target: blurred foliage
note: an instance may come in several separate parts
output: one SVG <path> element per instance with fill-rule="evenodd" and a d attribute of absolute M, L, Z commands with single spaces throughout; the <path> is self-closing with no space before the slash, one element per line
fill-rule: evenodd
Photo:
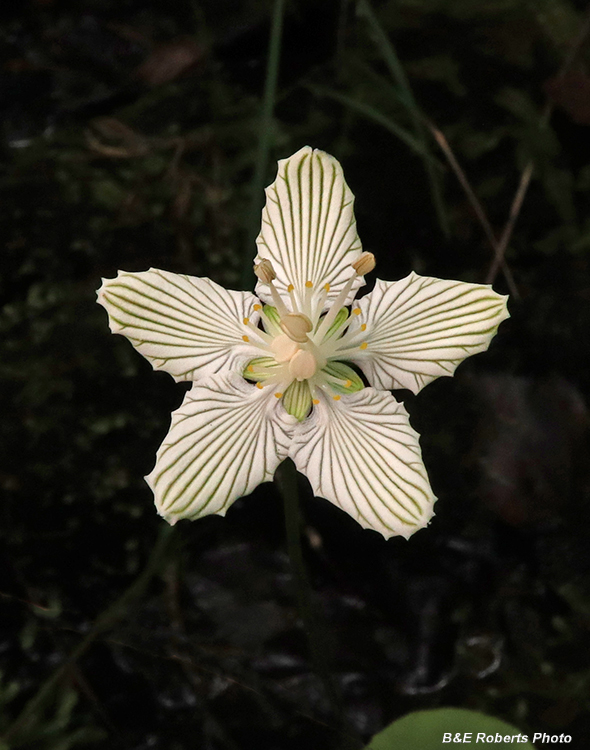
<path fill-rule="evenodd" d="M 157 373 L 120 337 L 111 336 L 94 294 L 102 276 L 154 267 L 208 277 L 235 289 L 254 250 L 247 242 L 252 210 L 262 196 L 252 195 L 272 3 L 261 0 L 84 0 L 27 0 L 1 6 L 0 159 L 2 258 L 0 273 L 0 422 L 2 513 L 0 540 L 0 727 L 5 747 L 56 750 L 86 746 L 103 750 L 343 747 L 348 734 L 367 739 L 407 711 L 453 705 L 498 716 L 527 731 L 569 732 L 576 748 L 590 747 L 590 545 L 588 408 L 590 345 L 590 139 L 590 77 L 586 3 L 579 0 L 299 0 L 287 4 L 267 182 L 272 180 L 275 162 L 308 143 L 339 157 L 356 198 L 357 220 L 363 245 L 378 256 L 380 278 L 396 279 L 410 272 L 484 282 L 494 254 L 471 203 L 433 137 L 431 126 L 444 135 L 498 238 L 504 228 L 523 169 L 535 165 L 505 257 L 516 284 L 511 313 L 491 348 L 415 396 L 400 393 L 422 438 L 423 453 L 439 500 L 433 524 L 410 540 L 384 541 L 321 500 L 310 499 L 303 483 L 307 554 L 317 607 L 328 623 L 332 672 L 344 706 L 344 722 L 334 715 L 309 660 L 295 605 L 279 496 L 270 484 L 234 504 L 227 517 L 180 524 L 166 556 L 156 564 L 152 552 L 161 526 L 144 480 L 184 389 Z M 496 289 L 508 291 L 499 274 Z"/>

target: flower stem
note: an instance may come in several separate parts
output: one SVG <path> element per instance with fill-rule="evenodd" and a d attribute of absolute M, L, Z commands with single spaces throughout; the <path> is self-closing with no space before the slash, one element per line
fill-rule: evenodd
<path fill-rule="evenodd" d="M 307 637 L 310 656 L 314 670 L 322 681 L 327 697 L 338 720 L 342 734 L 342 747 L 351 748 L 358 747 L 357 738 L 345 727 L 342 701 L 335 687 L 329 667 L 329 655 L 331 648 L 325 624 L 317 618 L 317 608 L 313 607 L 311 589 L 304 560 L 301 539 L 301 528 L 302 520 L 300 508 L 296 466 L 290 459 L 286 459 L 278 469 L 276 481 L 284 502 L 286 534 L 288 550 L 296 586 L 296 593 L 299 611 Z"/>

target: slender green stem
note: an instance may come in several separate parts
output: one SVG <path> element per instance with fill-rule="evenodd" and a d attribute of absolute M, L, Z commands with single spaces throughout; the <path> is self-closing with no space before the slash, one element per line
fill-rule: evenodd
<path fill-rule="evenodd" d="M 281 466 L 278 473 L 278 486 L 284 501 L 285 523 L 288 550 L 295 580 L 298 608 L 308 640 L 309 649 L 313 665 L 322 680 L 329 699 L 337 714 L 341 714 L 341 705 L 331 677 L 328 661 L 329 645 L 326 641 L 326 634 L 322 629 L 316 616 L 312 601 L 312 594 L 304 560 L 301 539 L 301 517 L 296 469 L 292 461 L 288 458 Z"/>
<path fill-rule="evenodd" d="M 359 739 L 345 725 L 342 702 L 331 675 L 330 668 L 331 643 L 324 621 L 317 614 L 317 609 L 313 605 L 311 588 L 304 560 L 301 536 L 302 517 L 300 509 L 297 472 L 292 461 L 288 458 L 279 468 L 276 479 L 284 504 L 286 534 L 288 550 L 295 580 L 298 608 L 308 640 L 308 645 L 313 668 L 322 681 L 327 696 L 340 726 L 342 750 L 359 747 Z"/>
<path fill-rule="evenodd" d="M 173 537 L 173 528 L 163 522 L 159 535 L 145 567 L 141 573 L 116 601 L 99 615 L 90 631 L 72 651 L 65 661 L 54 671 L 24 707 L 19 715 L 5 733 L 1 739 L 6 742 L 10 739 L 14 743 L 15 737 L 22 728 L 30 729 L 38 720 L 40 712 L 70 666 L 80 658 L 101 633 L 113 626 L 127 611 L 130 604 L 141 597 L 152 578 L 160 569 Z"/>
<path fill-rule="evenodd" d="M 252 263 L 254 255 L 253 249 L 260 226 L 260 211 L 262 207 L 264 183 L 266 179 L 273 127 L 273 115 L 276 97 L 282 34 L 283 19 L 285 0 L 274 0 L 269 45 L 260 127 L 255 169 L 252 185 L 251 204 L 249 215 L 248 226 L 247 244 L 245 250 L 242 278 L 242 285 L 244 289 L 249 289 L 253 286 L 254 277 Z"/>

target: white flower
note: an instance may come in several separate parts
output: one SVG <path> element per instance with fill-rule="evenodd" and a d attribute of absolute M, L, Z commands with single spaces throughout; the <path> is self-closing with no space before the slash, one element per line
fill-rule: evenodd
<path fill-rule="evenodd" d="M 236 499 L 251 492 L 259 483 L 271 480 L 279 463 L 288 456 L 309 480 L 316 495 L 325 497 L 369 529 L 406 537 L 427 524 L 433 513 L 434 498 L 421 456 L 417 434 L 410 425 L 405 408 L 388 391 L 403 387 L 415 393 L 438 376 L 451 375 L 465 357 L 486 350 L 501 321 L 507 317 L 506 299 L 487 286 L 412 275 L 398 282 L 377 281 L 373 291 L 353 303 L 364 274 L 375 266 L 373 255 L 362 252 L 353 211 L 353 196 L 345 182 L 340 164 L 326 153 L 306 147 L 280 163 L 276 180 L 267 189 L 255 266 L 258 298 L 251 293 L 225 290 L 213 281 L 154 269 L 138 273 L 119 272 L 117 278 L 104 280 L 97 299 L 108 311 L 111 331 L 125 335 L 154 368 L 166 371 L 178 381 L 194 381 L 180 408 L 173 413 L 170 431 L 159 450 L 154 470 L 145 478 L 154 492 L 158 512 L 169 522 L 216 513 L 222 516 Z"/>

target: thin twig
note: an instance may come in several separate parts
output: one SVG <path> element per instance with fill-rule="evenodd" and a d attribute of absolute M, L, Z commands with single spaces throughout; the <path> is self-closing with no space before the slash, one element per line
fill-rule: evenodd
<path fill-rule="evenodd" d="M 495 254 L 495 259 L 502 268 L 510 292 L 514 299 L 519 300 L 520 295 L 512 274 L 500 250 L 502 242 L 497 240 L 483 207 L 472 188 L 464 171 L 458 162 L 444 134 L 431 122 L 427 121 L 427 126 L 446 157 L 448 162 L 465 192 Z"/>
<path fill-rule="evenodd" d="M 531 159 L 525 167 L 521 175 L 518 187 L 510 209 L 509 216 L 501 235 L 500 239 L 495 248 L 495 256 L 490 266 L 486 279 L 486 283 L 492 284 L 496 277 L 500 265 L 505 265 L 504 256 L 512 235 L 513 230 L 517 220 L 534 171 L 534 164 Z"/>
<path fill-rule="evenodd" d="M 486 283 L 493 283 L 508 246 L 534 171 L 534 162 L 531 158 L 525 166 L 521 174 L 518 187 L 511 205 L 509 216 L 501 236 L 495 256 L 490 266 L 486 279 Z M 589 5 L 579 31 L 568 52 L 556 77 L 563 78 L 573 63 L 584 41 L 590 32 L 590 5 Z M 549 100 L 545 106 L 540 121 L 540 128 L 547 127 L 554 105 Z"/>

